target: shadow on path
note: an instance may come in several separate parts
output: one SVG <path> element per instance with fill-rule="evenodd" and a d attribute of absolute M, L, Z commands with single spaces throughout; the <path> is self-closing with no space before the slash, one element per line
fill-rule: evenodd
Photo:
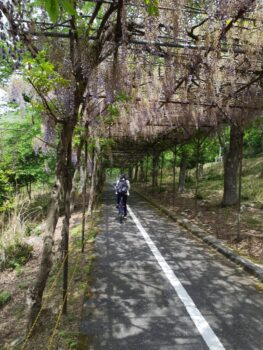
<path fill-rule="evenodd" d="M 197 350 L 207 349 L 207 346 L 195 327 L 184 306 L 165 276 L 135 225 L 130 218 L 122 224 L 117 221 L 112 191 L 106 191 L 104 197 L 105 203 L 101 228 L 102 233 L 97 236 L 95 248 L 96 256 L 92 275 L 94 282 L 89 293 L 90 297 L 84 304 L 80 343 L 77 349 L 108 349 L 121 350 L 125 349 L 166 350 L 172 349 Z M 135 195 L 129 199 L 131 207 L 173 271 L 181 281 L 199 309 L 227 350 L 231 349 L 246 350 L 252 349 L 259 350 L 263 348 L 263 295 L 252 286 L 254 280 L 225 259 L 191 236 L 175 223 L 162 216 L 145 202 Z"/>

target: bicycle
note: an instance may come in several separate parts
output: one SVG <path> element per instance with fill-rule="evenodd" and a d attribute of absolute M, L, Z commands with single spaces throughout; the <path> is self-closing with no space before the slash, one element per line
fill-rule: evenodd
<path fill-rule="evenodd" d="M 124 211 L 123 196 L 122 198 L 121 196 L 120 201 L 118 205 L 118 218 L 120 223 L 122 223 L 124 218 Z"/>

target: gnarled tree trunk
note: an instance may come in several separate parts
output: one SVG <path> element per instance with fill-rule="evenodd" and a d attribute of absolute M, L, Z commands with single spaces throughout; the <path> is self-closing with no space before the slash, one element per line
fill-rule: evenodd
<path fill-rule="evenodd" d="M 78 189 L 80 172 L 81 158 L 81 154 L 84 143 L 84 139 L 86 135 L 86 132 L 83 138 L 82 136 L 77 150 L 77 161 L 73 177 L 72 182 L 72 187 L 70 197 L 70 208 L 71 212 L 73 212 L 75 207 L 75 203 L 76 195 Z"/>
<path fill-rule="evenodd" d="M 64 124 L 60 136 L 60 142 L 58 146 L 57 152 L 56 183 L 53 188 L 46 225 L 46 229 L 40 267 L 35 284 L 33 286 L 28 292 L 27 298 L 27 302 L 29 306 L 28 321 L 28 329 L 31 329 L 32 325 L 38 314 L 42 304 L 42 298 L 46 283 L 53 264 L 52 259 L 53 238 L 59 215 L 59 209 L 60 199 L 64 197 L 67 190 L 68 183 L 66 178 L 67 174 L 67 159 L 69 148 L 71 149 L 71 144 L 74 125 Z"/>
<path fill-rule="evenodd" d="M 224 169 L 224 191 L 222 205 L 227 206 L 236 205 L 238 202 L 238 190 L 237 185 L 238 171 L 242 149 L 243 134 L 239 126 L 232 125 L 230 132 L 230 140 L 229 149 L 225 156 Z"/>

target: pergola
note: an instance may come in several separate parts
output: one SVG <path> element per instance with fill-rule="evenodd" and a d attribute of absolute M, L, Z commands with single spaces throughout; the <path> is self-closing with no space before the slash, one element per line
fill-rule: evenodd
<path fill-rule="evenodd" d="M 197 132 L 210 133 L 227 124 L 233 129 L 232 136 L 238 138 L 247 122 L 255 117 L 260 116 L 263 108 L 262 89 L 263 67 L 262 48 L 263 3 L 255 0 L 232 0 L 226 1 L 212 0 L 130 0 L 93 1 L 79 0 L 74 1 L 75 9 L 60 8 L 57 0 L 51 2 L 56 5 L 55 14 L 46 6 L 53 23 L 49 20 L 47 13 L 38 6 L 33 6 L 31 0 L 0 0 L 1 41 L 5 44 L 1 51 L 2 56 L 10 55 L 19 64 L 23 51 L 30 54 L 25 75 L 35 91 L 36 98 L 42 105 L 46 121 L 49 117 L 58 132 L 56 179 L 52 193 L 48 217 L 43 255 L 40 272 L 32 294 L 32 306 L 29 321 L 32 325 L 41 306 L 41 298 L 51 267 L 52 244 L 62 198 L 65 212 L 62 231 L 64 264 L 63 299 L 67 297 L 68 249 L 69 226 L 73 180 L 72 161 L 72 149 L 74 136 L 79 131 L 77 171 L 82 156 L 86 165 L 88 144 L 92 138 L 114 139 L 114 144 L 109 149 L 114 165 L 134 164 L 153 151 L 159 152 L 179 143 L 183 143 L 195 136 Z M 83 222 L 85 227 L 85 184 L 83 195 Z M 63 305 L 64 312 L 67 307 L 66 301 Z M 95 180 L 92 176 L 92 189 Z M 94 165 L 93 175 L 97 172 Z M 44 74 L 49 68 L 49 75 Z"/>

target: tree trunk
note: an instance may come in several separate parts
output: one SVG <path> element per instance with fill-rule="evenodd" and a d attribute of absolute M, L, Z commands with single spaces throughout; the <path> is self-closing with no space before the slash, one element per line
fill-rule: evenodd
<path fill-rule="evenodd" d="M 154 154 L 152 160 L 152 188 L 156 188 L 158 185 L 158 170 L 159 156 L 159 152 L 158 154 Z"/>
<path fill-rule="evenodd" d="M 137 182 L 138 180 L 138 172 L 139 168 L 138 164 L 135 165 L 134 178 L 134 182 Z"/>
<path fill-rule="evenodd" d="M 40 269 L 34 286 L 27 291 L 27 303 L 29 307 L 28 320 L 27 328 L 32 332 L 33 331 L 31 328 L 41 308 L 43 292 L 45 288 L 46 282 L 48 278 L 49 273 L 52 267 L 52 259 L 53 237 L 57 223 L 58 218 L 59 214 L 59 199 L 60 187 L 59 182 L 53 186 L 51 205 L 50 203 L 48 216 L 46 222 L 46 232 L 44 238 L 44 244 L 42 254 Z"/>
<path fill-rule="evenodd" d="M 239 127 L 232 125 L 230 132 L 230 142 L 229 149 L 225 157 L 224 168 L 224 192 L 222 204 L 223 206 L 227 206 L 236 205 L 238 202 L 237 179 L 238 173 L 238 169 L 242 150 L 243 134 Z"/>
<path fill-rule="evenodd" d="M 176 165 L 177 149 L 175 145 L 173 152 L 173 161 L 172 165 L 173 175 L 173 204 L 174 204 L 176 189 Z"/>
<path fill-rule="evenodd" d="M 140 167 L 139 180 L 140 182 L 144 182 L 145 177 L 144 172 L 144 163 L 142 159 L 140 162 Z"/>
<path fill-rule="evenodd" d="M 97 155 L 95 149 L 93 149 L 92 156 L 92 172 L 91 181 L 89 198 L 88 211 L 88 215 L 90 215 L 92 211 L 94 202 L 95 195 L 96 181 L 97 163 Z"/>
<path fill-rule="evenodd" d="M 183 153 L 181 159 L 180 164 L 179 181 L 178 188 L 178 192 L 180 193 L 184 192 L 185 186 L 186 177 L 187 171 L 187 155 Z"/>
<path fill-rule="evenodd" d="M 66 166 L 67 162 L 68 148 L 71 143 L 74 126 L 66 124 L 64 124 L 61 133 L 57 153 L 56 182 L 53 188 L 46 225 L 45 235 L 43 239 L 44 243 L 40 267 L 36 281 L 33 287 L 29 289 L 27 301 L 29 305 L 28 323 L 27 328 L 32 330 L 31 328 L 41 308 L 42 302 L 42 298 L 48 277 L 52 267 L 52 258 L 53 238 L 59 215 L 59 207 L 61 195 L 65 193 L 65 174 L 67 173 Z"/>
<path fill-rule="evenodd" d="M 203 179 L 204 169 L 204 165 L 203 164 L 199 164 L 198 167 L 198 177 L 199 179 Z"/>
<path fill-rule="evenodd" d="M 75 204 L 76 194 L 78 189 L 80 172 L 81 156 L 82 149 L 84 144 L 84 139 L 86 136 L 86 132 L 83 137 L 81 137 L 80 143 L 77 150 L 77 162 L 73 177 L 72 182 L 72 188 L 70 198 L 70 203 L 71 201 L 70 208 L 71 212 L 73 212 L 75 208 Z"/>
<path fill-rule="evenodd" d="M 199 165 L 198 161 L 196 165 L 195 176 L 195 199 L 194 197 L 195 203 L 194 205 L 195 209 L 195 216 L 197 215 L 198 205 L 198 192 L 199 186 L 198 188 L 199 184 Z"/>
<path fill-rule="evenodd" d="M 100 191 L 102 191 L 105 180 L 105 170 L 102 163 L 100 159 L 97 159 L 97 171 L 96 178 L 95 191 L 95 195 L 102 192 Z"/>
<path fill-rule="evenodd" d="M 198 199 L 199 181 L 199 168 L 200 164 L 199 163 L 200 157 L 201 145 L 201 141 L 199 136 L 198 135 L 196 142 L 196 163 L 195 180 L 195 215 L 197 215 L 198 207 Z"/>
<path fill-rule="evenodd" d="M 132 181 L 133 177 L 133 169 L 131 165 L 128 170 L 129 181 Z"/>
<path fill-rule="evenodd" d="M 30 201 L 32 200 L 31 193 L 31 182 L 27 183 L 26 182 L 26 187 L 28 196 Z"/>
<path fill-rule="evenodd" d="M 146 161 L 145 176 L 145 181 L 147 184 L 148 180 L 148 154 L 146 157 Z"/>
<path fill-rule="evenodd" d="M 86 215 L 86 205 L 87 187 L 87 177 L 88 179 L 87 172 L 87 162 L 88 152 L 87 145 L 87 141 L 85 141 L 85 155 L 84 162 L 85 166 L 84 181 L 82 193 L 82 233 L 81 237 L 82 243 L 82 252 L 84 252 L 84 247 L 85 233 Z"/>
<path fill-rule="evenodd" d="M 237 232 L 237 242 L 240 242 L 241 238 L 241 202 L 242 184 L 242 175 L 243 157 L 243 139 L 242 140 L 240 152 L 239 167 L 239 175 L 238 194 L 238 207 L 237 209 L 238 213 Z M 243 138 L 243 134 L 242 137 Z"/>
<path fill-rule="evenodd" d="M 163 173 L 164 159 L 164 153 L 162 153 L 161 156 L 161 161 L 160 176 L 160 191 L 163 183 Z"/>
<path fill-rule="evenodd" d="M 67 165 L 64 174 L 64 201 L 65 211 L 62 230 L 62 235 L 64 244 L 63 255 L 64 266 L 63 271 L 63 313 L 66 314 L 67 310 L 67 304 L 68 282 L 68 258 L 69 236 L 69 229 L 71 213 L 70 208 L 70 198 L 72 187 L 72 165 L 71 161 L 72 155 L 72 138 L 68 145 L 67 154 Z"/>

